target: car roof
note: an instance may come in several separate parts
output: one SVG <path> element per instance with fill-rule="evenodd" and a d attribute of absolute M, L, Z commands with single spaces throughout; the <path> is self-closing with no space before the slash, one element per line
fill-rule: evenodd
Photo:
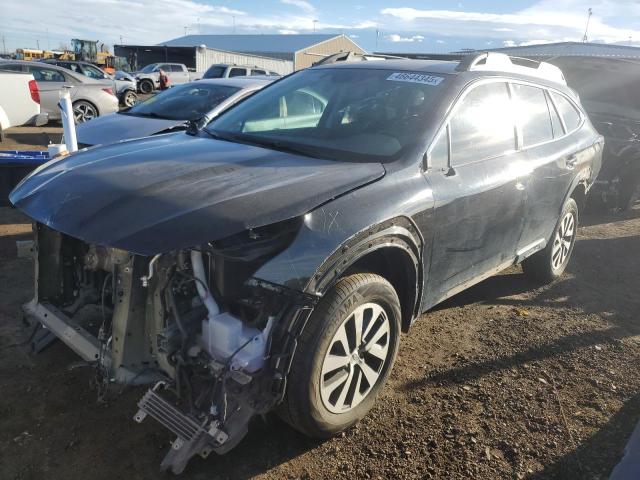
<path fill-rule="evenodd" d="M 256 86 L 264 86 L 278 79 L 280 77 L 248 77 L 245 76 L 241 77 L 222 78 L 212 79 L 203 79 L 198 81 L 197 83 L 207 83 L 244 88 L 248 88 Z"/>
<path fill-rule="evenodd" d="M 506 70 L 459 70 L 460 61 L 425 60 L 407 59 L 389 59 L 384 61 L 342 62 L 311 67 L 313 69 L 351 68 L 357 69 L 422 72 L 432 74 L 445 74 L 459 76 L 470 79 L 477 79 L 485 77 L 492 77 L 499 76 L 507 78 L 520 79 L 546 86 L 550 86 L 564 90 L 569 90 L 566 85 L 549 79 L 542 78 L 533 74 L 529 75 L 523 70 L 519 72 Z"/>
<path fill-rule="evenodd" d="M 340 62 L 312 67 L 313 69 L 338 68 L 352 68 L 376 70 L 412 71 L 434 73 L 453 74 L 457 74 L 456 68 L 460 63 L 456 61 L 422 60 L 396 59 L 388 59 L 390 60 L 376 61 L 350 62 Z"/>

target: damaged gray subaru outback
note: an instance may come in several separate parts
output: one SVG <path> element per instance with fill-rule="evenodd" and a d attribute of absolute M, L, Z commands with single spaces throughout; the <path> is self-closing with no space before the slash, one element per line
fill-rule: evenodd
<path fill-rule="evenodd" d="M 301 71 L 271 84 L 201 128 L 90 148 L 44 165 L 22 181 L 10 195 L 11 202 L 34 220 L 35 296 L 24 308 L 26 315 L 95 366 L 106 382 L 151 385 L 133 416 L 138 423 L 151 416 L 176 436 L 161 466 L 180 474 L 192 456 L 226 453 L 240 442 L 252 417 L 275 409 L 290 425 L 313 437 L 327 437 L 347 429 L 367 414 L 387 380 L 397 354 L 401 332 L 407 332 L 418 315 L 456 293 L 512 265 L 522 263 L 524 273 L 548 282 L 562 275 L 574 247 L 579 210 L 599 170 L 603 143 L 557 67 L 486 52 L 453 62 L 399 60 L 325 65 Z M 88 310 L 99 319 L 95 328 L 84 322 Z"/>

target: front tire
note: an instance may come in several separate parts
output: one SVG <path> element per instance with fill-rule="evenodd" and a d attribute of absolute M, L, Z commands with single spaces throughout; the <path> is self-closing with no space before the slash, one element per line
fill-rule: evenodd
<path fill-rule="evenodd" d="M 545 248 L 523 261 L 522 266 L 525 274 L 535 280 L 547 283 L 554 281 L 562 275 L 568 265 L 575 243 L 578 221 L 578 209 L 577 204 L 573 198 L 569 198 L 566 202 L 550 240 Z"/>
<path fill-rule="evenodd" d="M 131 107 L 135 105 L 137 101 L 138 98 L 136 93 L 132 90 L 126 90 L 122 96 L 122 102 L 123 106 L 127 107 Z"/>
<path fill-rule="evenodd" d="M 301 335 L 288 379 L 288 386 L 284 401 L 279 410 L 280 416 L 296 429 L 312 437 L 327 438 L 352 426 L 367 414 L 386 381 L 397 354 L 400 334 L 400 305 L 397 294 L 389 282 L 381 276 L 367 273 L 350 275 L 341 279 L 319 302 Z"/>

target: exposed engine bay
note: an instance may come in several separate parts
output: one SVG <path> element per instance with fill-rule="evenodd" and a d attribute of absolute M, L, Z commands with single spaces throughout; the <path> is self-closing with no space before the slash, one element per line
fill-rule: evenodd
<path fill-rule="evenodd" d="M 268 412 L 283 398 L 287 377 L 297 338 L 316 299 L 312 296 L 254 279 L 250 276 L 263 262 L 288 245 L 297 230 L 299 220 L 295 219 L 277 225 L 244 232 L 230 239 L 152 257 L 145 257 L 114 248 L 91 245 L 53 230 L 41 224 L 35 224 L 36 296 L 25 308 L 26 316 L 44 326 L 43 334 L 58 337 L 95 368 L 104 383 L 147 384 L 153 385 L 140 401 L 134 420 L 140 423 L 149 415 L 175 434 L 176 438 L 162 463 L 162 468 L 181 474 L 190 458 L 196 455 L 207 456 L 212 452 L 222 454 L 236 446 L 246 433 L 249 420 L 255 415 Z M 99 316 L 99 328 L 92 330 L 75 319 L 76 313 L 85 308 L 93 309 Z"/>

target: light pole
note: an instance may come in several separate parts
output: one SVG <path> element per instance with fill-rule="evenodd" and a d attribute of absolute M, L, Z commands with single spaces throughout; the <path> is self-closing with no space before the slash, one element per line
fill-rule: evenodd
<path fill-rule="evenodd" d="M 592 8 L 589 8 L 588 11 L 588 16 L 585 31 L 583 38 L 583 43 L 586 43 L 588 40 L 588 31 L 591 15 L 592 17 Z"/>

